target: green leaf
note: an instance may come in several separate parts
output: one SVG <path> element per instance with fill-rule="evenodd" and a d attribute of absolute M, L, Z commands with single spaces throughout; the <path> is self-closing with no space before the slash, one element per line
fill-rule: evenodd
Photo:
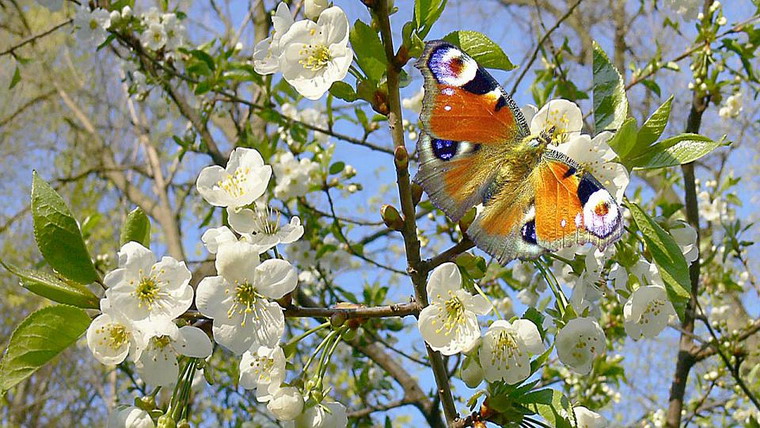
<path fill-rule="evenodd" d="M 19 268 L 0 261 L 0 263 L 10 272 L 20 278 L 22 286 L 28 290 L 36 294 L 56 302 L 87 309 L 99 309 L 99 298 L 84 285 L 73 282 L 66 282 L 49 273 L 45 272 Z"/>
<path fill-rule="evenodd" d="M 619 128 L 626 119 L 628 112 L 628 105 L 623 78 L 605 53 L 595 41 L 593 47 L 593 101 L 595 128 L 597 133 L 603 130 L 614 130 Z"/>
<path fill-rule="evenodd" d="M 534 411 L 542 416 L 550 426 L 558 428 L 573 428 L 573 424 L 565 417 L 573 412 L 568 400 L 560 391 L 549 389 L 542 390 L 534 391 L 523 396 L 518 400 L 522 403 L 526 404 L 528 408 Z"/>
<path fill-rule="evenodd" d="M 50 266 L 66 278 L 84 284 L 91 283 L 99 279 L 83 239 L 79 226 L 63 200 L 48 183 L 41 179 L 34 171 L 31 197 L 32 201 L 31 208 L 36 242 L 43 256 Z"/>
<path fill-rule="evenodd" d="M 630 167 L 641 169 L 648 169 L 670 167 L 692 162 L 708 154 L 723 143 L 723 139 L 716 141 L 704 136 L 696 134 L 683 134 L 666 139 L 646 148 L 643 153 L 629 160 Z"/>
<path fill-rule="evenodd" d="M 673 96 L 671 95 L 645 122 L 640 129 L 637 137 L 636 144 L 637 149 L 633 154 L 635 155 L 640 153 L 658 139 L 664 130 L 668 122 L 671 110 Z"/>
<path fill-rule="evenodd" d="M 68 347 L 74 344 L 90 325 L 91 319 L 84 310 L 64 305 L 58 305 L 40 309 L 27 317 L 12 334 L 6 351 L 0 364 L 0 391 L 4 392 L 21 382 Z"/>
<path fill-rule="evenodd" d="M 18 64 L 15 68 L 11 81 L 9 85 L 9 90 L 14 88 L 21 80 L 20 67 L 19 69 Z"/>
<path fill-rule="evenodd" d="M 195 49 L 190 51 L 189 50 L 189 54 L 206 64 L 209 70 L 213 71 L 216 67 L 214 59 L 211 55 L 204 51 L 199 49 Z"/>
<path fill-rule="evenodd" d="M 387 69 L 387 60 L 382 42 L 379 37 L 377 32 L 364 22 L 357 20 L 354 25 L 350 33 L 349 37 L 358 65 L 364 72 L 369 79 L 375 82 L 379 82 Z"/>
<path fill-rule="evenodd" d="M 439 19 L 446 5 L 447 0 L 415 0 L 414 11 L 414 21 L 416 25 L 417 33 L 420 39 L 424 39 L 427 35 L 435 22 Z"/>
<path fill-rule="evenodd" d="M 133 241 L 139 243 L 149 249 L 150 241 L 150 221 L 148 217 L 140 207 L 136 208 L 128 214 L 120 236 L 120 246 L 122 246 L 128 242 Z"/>
<path fill-rule="evenodd" d="M 352 86 L 347 83 L 340 81 L 335 81 L 331 86 L 329 90 L 330 94 L 338 98 L 348 102 L 352 102 L 357 99 L 357 95 L 355 91 Z"/>
<path fill-rule="evenodd" d="M 445 40 L 459 47 L 479 63 L 482 67 L 509 71 L 517 67 L 511 63 L 511 62 L 500 46 L 495 43 L 482 33 L 471 31 L 455 31 L 442 38 Z"/>
<path fill-rule="evenodd" d="M 610 140 L 609 145 L 618 156 L 624 163 L 630 153 L 636 145 L 637 139 L 637 123 L 636 119 L 631 117 L 625 120 L 622 125 Z"/>
<path fill-rule="evenodd" d="M 687 300 L 691 294 L 687 291 L 691 288 L 688 265 L 681 250 L 670 234 L 668 233 L 635 203 L 629 203 L 628 207 L 637 226 L 642 233 L 646 246 L 659 270 L 669 298 L 680 318 L 683 319 Z"/>
<path fill-rule="evenodd" d="M 337 174 L 343 171 L 345 167 L 345 163 L 341 161 L 340 161 L 333 163 L 329 168 L 329 174 L 334 175 L 332 174 Z"/>

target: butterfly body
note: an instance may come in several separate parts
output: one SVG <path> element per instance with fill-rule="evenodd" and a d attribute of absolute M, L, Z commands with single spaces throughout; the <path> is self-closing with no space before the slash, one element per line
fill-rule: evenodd
<path fill-rule="evenodd" d="M 438 41 L 429 43 L 417 64 L 425 78 L 425 92 L 421 117 L 422 128 L 418 142 L 420 166 L 414 180 L 423 187 L 432 202 L 456 222 L 473 207 L 477 207 L 477 216 L 467 232 L 478 246 L 504 264 L 515 258 L 529 259 L 567 246 L 590 242 L 602 249 L 619 238 L 622 232 L 622 213 L 616 201 L 602 185 L 577 162 L 550 148 L 552 130 L 532 136 L 524 115 L 493 78 L 468 55 L 449 43 Z"/>

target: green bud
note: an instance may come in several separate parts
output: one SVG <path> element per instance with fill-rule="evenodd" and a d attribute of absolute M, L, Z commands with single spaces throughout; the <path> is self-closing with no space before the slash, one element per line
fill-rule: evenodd
<path fill-rule="evenodd" d="M 357 333 L 358 329 L 348 329 L 342 333 L 342 339 L 347 342 L 353 341 L 357 336 Z"/>
<path fill-rule="evenodd" d="M 158 418 L 157 427 L 158 428 L 176 428 L 177 426 L 173 418 L 168 414 L 165 414 Z"/>
<path fill-rule="evenodd" d="M 331 326 L 334 328 L 338 328 L 342 326 L 346 321 L 348 318 L 344 311 L 340 311 L 342 312 L 337 312 L 331 315 L 330 320 Z"/>
<path fill-rule="evenodd" d="M 381 209 L 381 216 L 386 226 L 390 229 L 394 230 L 399 231 L 403 229 L 404 221 L 400 214 L 396 208 L 390 205 L 383 205 Z"/>
<path fill-rule="evenodd" d="M 145 396 L 141 397 L 135 397 L 134 401 L 134 405 L 139 408 L 146 411 L 150 411 L 156 408 L 155 398 L 151 396 Z"/>

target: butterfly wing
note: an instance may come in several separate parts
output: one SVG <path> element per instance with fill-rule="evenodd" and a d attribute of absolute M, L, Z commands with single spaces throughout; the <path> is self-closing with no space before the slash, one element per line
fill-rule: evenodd
<path fill-rule="evenodd" d="M 443 41 L 429 42 L 417 64 L 425 79 L 423 105 L 421 116 L 422 131 L 417 146 L 420 162 L 419 170 L 414 180 L 423 187 L 433 203 L 455 221 L 459 220 L 465 213 L 482 199 L 482 194 L 492 180 L 503 156 L 504 146 L 524 137 L 529 131 L 526 121 L 512 99 L 507 96 L 495 80 L 470 57 L 458 48 Z"/>
<path fill-rule="evenodd" d="M 577 244 L 591 243 L 603 249 L 618 239 L 623 232 L 622 210 L 611 194 L 590 173 L 583 171 L 577 163 L 562 153 L 547 149 L 531 177 L 535 189 L 536 235 L 538 244 L 551 251 Z"/>

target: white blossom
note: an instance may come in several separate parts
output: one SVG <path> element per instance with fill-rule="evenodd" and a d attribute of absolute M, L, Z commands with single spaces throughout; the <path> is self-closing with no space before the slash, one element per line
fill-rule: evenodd
<path fill-rule="evenodd" d="M 135 365 L 141 378 L 150 385 L 167 387 L 176 383 L 179 373 L 178 355 L 182 355 L 195 358 L 206 358 L 212 353 L 212 345 L 207 335 L 201 329 L 191 326 L 185 326 L 178 328 L 173 322 L 165 321 L 154 328 L 154 332 L 147 342 L 146 346 Z"/>
<path fill-rule="evenodd" d="M 276 346 L 284 332 L 284 318 L 281 306 L 267 299 L 279 299 L 296 288 L 298 275 L 289 262 L 278 259 L 271 259 L 260 263 L 257 248 L 243 241 L 222 244 L 218 249 L 215 264 L 219 276 L 203 278 L 197 288 L 196 305 L 203 315 L 213 319 L 213 335 L 216 342 L 237 354 L 241 354 L 253 346 Z"/>
<path fill-rule="evenodd" d="M 154 428 L 155 425 L 148 412 L 137 407 L 133 406 L 129 406 L 120 409 L 116 409 L 110 413 L 106 424 L 106 428 Z"/>
<path fill-rule="evenodd" d="M 512 323 L 502 320 L 495 321 L 484 335 L 479 353 L 480 364 L 484 371 L 485 379 L 490 382 L 505 381 L 509 384 L 515 384 L 527 379 L 530 374 L 530 356 L 544 352 L 545 348 L 542 342 L 539 331 L 533 322 L 523 319 L 518 319 Z"/>
<path fill-rule="evenodd" d="M 253 62 L 255 71 L 263 75 L 275 73 L 279 70 L 279 60 L 282 50 L 280 40 L 293 24 L 294 20 L 288 7 L 283 1 L 277 7 L 276 11 L 272 19 L 272 24 L 273 31 L 271 36 L 259 42 L 254 48 Z"/>
<path fill-rule="evenodd" d="M 196 185 L 198 191 L 205 200 L 212 205 L 216 206 L 236 208 L 250 204 L 264 194 L 271 176 L 272 168 L 265 164 L 259 152 L 254 149 L 242 148 L 236 148 L 232 153 L 225 169 L 217 165 L 206 167 L 200 172 Z"/>
<path fill-rule="evenodd" d="M 193 297 L 193 290 L 189 283 L 191 275 L 184 262 L 180 262 L 171 257 L 165 256 L 158 263 L 152 252 L 140 244 L 132 241 L 125 244 L 118 253 L 120 267 L 108 273 L 104 279 L 107 289 L 105 294 L 110 303 L 112 309 L 121 313 L 127 318 L 138 324 L 143 331 L 149 334 L 155 322 L 177 318 L 190 307 Z"/>
<path fill-rule="evenodd" d="M 279 68 L 287 82 L 291 84 L 300 94 L 309 99 L 315 100 L 321 98 L 334 82 L 341 80 L 345 77 L 353 59 L 353 51 L 348 46 L 349 24 L 346 15 L 340 8 L 333 6 L 323 11 L 316 22 L 305 20 L 294 23 L 281 38 L 280 43 L 282 51 L 279 57 Z"/>
<path fill-rule="evenodd" d="M 256 389 L 256 396 L 258 401 L 262 402 L 269 401 L 271 397 L 280 387 L 285 378 L 286 370 L 286 364 L 284 352 L 281 347 L 277 346 L 272 348 L 265 346 L 259 346 L 246 351 L 243 355 L 239 367 L 239 385 L 245 389 Z"/>
<path fill-rule="evenodd" d="M 242 235 L 245 241 L 257 247 L 259 253 L 263 253 L 279 244 L 287 244 L 295 242 L 303 235 L 304 229 L 298 216 L 293 216 L 288 223 L 280 225 L 281 216 L 278 211 L 269 207 L 261 208 L 257 206 L 254 210 L 247 208 L 236 210 L 228 208 L 228 218 L 231 228 Z"/>
<path fill-rule="evenodd" d="M 701 0 L 665 0 L 665 4 L 674 12 L 686 20 L 692 20 L 697 19 L 704 2 Z"/>
<path fill-rule="evenodd" d="M 642 337 L 653 338 L 657 336 L 667 325 L 669 318 L 677 314 L 668 298 L 664 287 L 657 285 L 649 285 L 640 287 L 634 292 L 625 304 L 623 309 L 624 317 L 624 327 L 627 334 L 632 338 L 636 340 Z"/>
<path fill-rule="evenodd" d="M 710 195 L 707 191 L 703 191 L 698 194 L 698 200 L 700 217 L 709 222 L 718 222 L 727 214 L 726 205 L 720 196 L 716 196 L 715 199 L 711 199 Z"/>
<path fill-rule="evenodd" d="M 328 0 L 304 0 L 304 15 L 308 18 L 312 20 L 316 20 L 320 15 L 329 5 Z"/>
<path fill-rule="evenodd" d="M 284 387 L 278 389 L 273 393 L 271 398 L 267 403 L 267 407 L 275 416 L 279 421 L 289 421 L 293 420 L 303 412 L 304 402 L 302 394 L 295 387 Z"/>
<path fill-rule="evenodd" d="M 315 406 L 306 409 L 293 421 L 286 421 L 282 427 L 289 428 L 345 428 L 348 423 L 347 413 L 344 405 L 337 402 L 325 400 Z"/>
<path fill-rule="evenodd" d="M 413 94 L 411 98 L 402 98 L 402 107 L 415 113 L 419 114 L 422 109 L 422 102 L 424 94 L 423 88 L 421 88 Z"/>
<path fill-rule="evenodd" d="M 161 23 L 151 23 L 146 30 L 142 33 L 140 38 L 142 45 L 146 48 L 154 51 L 163 48 L 167 41 L 167 36 L 164 27 Z"/>
<path fill-rule="evenodd" d="M 576 318 L 569 321 L 557 334 L 555 344 L 560 361 L 570 369 L 580 374 L 585 375 L 590 374 L 594 359 L 605 351 L 606 342 L 604 333 L 597 321 L 591 318 Z"/>
<path fill-rule="evenodd" d="M 597 413 L 592 411 L 585 407 L 581 406 L 577 406 L 573 408 L 573 412 L 577 428 L 606 428 L 608 424 L 607 420 L 602 416 Z"/>
<path fill-rule="evenodd" d="M 306 195 L 309 191 L 312 184 L 315 182 L 314 177 L 319 170 L 319 165 L 311 160 L 306 158 L 296 159 L 292 152 L 285 152 L 278 156 L 272 164 L 276 180 L 276 185 L 274 189 L 274 193 L 275 197 L 281 200 L 286 201 L 292 198 Z"/>
<path fill-rule="evenodd" d="M 726 104 L 719 109 L 719 116 L 725 119 L 732 118 L 738 116 L 743 109 L 743 96 L 741 92 L 736 92 L 738 93 L 733 94 L 726 99 L 725 103 Z"/>
<path fill-rule="evenodd" d="M 82 42 L 89 47 L 93 47 L 98 46 L 105 42 L 108 36 L 107 30 L 111 25 L 111 18 L 110 13 L 106 10 L 99 8 L 90 11 L 88 7 L 79 7 L 76 12 L 73 23 L 77 30 L 76 36 Z"/>
<path fill-rule="evenodd" d="M 179 21 L 177 17 L 174 13 L 167 13 L 162 16 L 162 22 L 166 36 L 165 48 L 170 51 L 176 50 L 176 49 L 185 45 L 186 35 L 186 29 Z"/>
<path fill-rule="evenodd" d="M 476 315 L 485 315 L 491 310 L 491 304 L 483 297 L 479 295 L 473 295 L 462 288 L 462 279 L 458 267 L 453 263 L 444 263 L 433 270 L 427 284 L 427 293 L 431 303 L 419 313 L 418 326 L 423 339 L 434 349 L 445 355 L 452 355 L 463 351 L 472 345 L 480 336 L 480 329 Z"/>
<path fill-rule="evenodd" d="M 86 334 L 87 344 L 94 357 L 103 364 L 112 365 L 122 363 L 130 354 L 132 360 L 138 358 L 144 345 L 144 333 L 137 328 L 131 321 L 119 313 L 110 310 L 110 303 L 104 298 L 101 303 L 102 314 L 95 318 L 88 328 Z"/>
<path fill-rule="evenodd" d="M 630 181 L 629 173 L 623 165 L 613 161 L 617 156 L 607 142 L 615 135 L 605 130 L 592 139 L 586 134 L 580 134 L 569 137 L 566 142 L 557 146 L 556 150 L 566 155 L 581 165 L 584 169 L 590 173 L 615 197 L 618 202 L 622 202 L 624 192 Z"/>
<path fill-rule="evenodd" d="M 534 114 L 530 120 L 530 130 L 532 135 L 538 135 L 543 132 L 548 133 L 552 140 L 557 143 L 563 143 L 570 140 L 573 137 L 579 136 L 583 125 L 583 116 L 581 111 L 577 104 L 565 99 L 555 99 L 550 101 Z"/>
<path fill-rule="evenodd" d="M 683 221 L 677 221 L 675 226 L 670 229 L 670 232 L 673 238 L 683 253 L 685 258 L 688 263 L 694 262 L 699 256 L 699 249 L 696 244 L 697 238 L 697 231 L 689 224 Z"/>
<path fill-rule="evenodd" d="M 216 254 L 220 246 L 226 243 L 238 242 L 238 238 L 234 234 L 227 226 L 221 226 L 223 227 L 211 228 L 205 231 L 201 237 L 201 239 L 210 254 Z"/>

